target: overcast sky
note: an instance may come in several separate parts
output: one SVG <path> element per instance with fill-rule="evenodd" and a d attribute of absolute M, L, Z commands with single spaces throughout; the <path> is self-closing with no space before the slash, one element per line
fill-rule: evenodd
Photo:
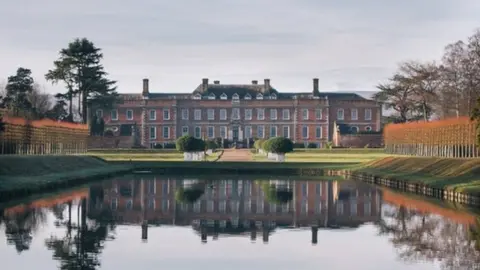
<path fill-rule="evenodd" d="M 247 83 L 255 79 L 271 78 L 271 84 L 281 91 L 311 91 L 313 77 L 319 77 L 321 90 L 374 90 L 377 83 L 387 78 L 399 62 L 405 60 L 427 60 L 440 58 L 445 45 L 459 39 L 464 39 L 480 26 L 480 0 L 336 0 L 178 0 L 174 1 L 156 0 L 85 0 L 81 1 L 57 0 L 3 0 L 0 10 L 0 84 L 20 66 L 32 69 L 35 79 L 51 92 L 62 91 L 62 86 L 52 86 L 43 79 L 44 74 L 50 69 L 60 50 L 76 37 L 86 37 L 103 49 L 105 67 L 111 78 L 118 81 L 118 92 L 141 92 L 142 78 L 150 78 L 152 92 L 190 92 L 206 77 L 226 83 Z"/>

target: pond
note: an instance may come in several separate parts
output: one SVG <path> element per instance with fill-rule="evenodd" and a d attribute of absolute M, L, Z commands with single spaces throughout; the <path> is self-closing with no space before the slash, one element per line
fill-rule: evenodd
<path fill-rule="evenodd" d="M 243 269 L 480 269 L 480 231 L 478 215 L 465 210 L 451 209 L 437 201 L 425 200 L 356 181 L 315 181 L 311 179 L 276 177 L 257 179 L 226 177 L 222 180 L 194 179 L 157 175 L 129 175 L 96 183 L 83 187 L 25 201 L 0 206 L 0 261 L 4 269 Z M 198 196 L 180 196 L 179 191 L 186 192 L 193 189 L 202 191 Z"/>

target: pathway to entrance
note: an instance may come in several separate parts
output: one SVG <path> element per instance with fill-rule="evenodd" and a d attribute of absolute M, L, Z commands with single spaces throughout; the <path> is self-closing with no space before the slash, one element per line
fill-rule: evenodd
<path fill-rule="evenodd" d="M 252 155 L 249 149 L 225 149 L 223 154 L 219 161 L 252 161 Z"/>

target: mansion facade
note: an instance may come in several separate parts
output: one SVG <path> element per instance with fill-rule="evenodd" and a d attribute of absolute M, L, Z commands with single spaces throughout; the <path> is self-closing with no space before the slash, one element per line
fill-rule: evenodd
<path fill-rule="evenodd" d="M 122 100 L 111 110 L 95 109 L 96 116 L 104 119 L 106 129 L 112 130 L 116 136 L 132 136 L 132 129 L 137 131 L 141 145 L 147 147 L 153 147 L 157 144 L 173 143 L 178 137 L 188 134 L 198 138 L 213 139 L 219 138 L 233 142 L 243 142 L 250 139 L 280 136 L 289 138 L 296 143 L 315 144 L 319 147 L 324 143 L 332 140 L 334 126 L 341 124 L 348 127 L 352 133 L 363 131 L 381 131 L 381 105 L 375 101 L 364 98 L 356 94 L 339 92 L 319 92 L 318 79 L 313 79 L 313 89 L 309 92 L 281 92 L 272 86 L 269 79 L 265 79 L 262 85 L 253 80 L 250 84 L 222 84 L 218 81 L 211 83 L 205 77 L 199 86 L 191 93 L 158 93 L 150 92 L 148 79 L 143 79 L 143 89 L 142 93 L 120 94 Z"/>

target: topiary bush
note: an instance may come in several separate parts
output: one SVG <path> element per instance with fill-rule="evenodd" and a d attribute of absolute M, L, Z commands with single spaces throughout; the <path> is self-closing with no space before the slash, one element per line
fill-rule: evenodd
<path fill-rule="evenodd" d="M 293 151 L 293 143 L 290 139 L 283 137 L 273 137 L 268 140 L 263 144 L 263 148 L 266 152 L 278 154 L 283 154 L 288 153 Z"/>
<path fill-rule="evenodd" d="M 176 140 L 176 149 L 181 152 L 197 152 L 204 151 L 206 146 L 204 141 L 200 139 L 195 138 L 189 135 L 185 135 Z"/>

